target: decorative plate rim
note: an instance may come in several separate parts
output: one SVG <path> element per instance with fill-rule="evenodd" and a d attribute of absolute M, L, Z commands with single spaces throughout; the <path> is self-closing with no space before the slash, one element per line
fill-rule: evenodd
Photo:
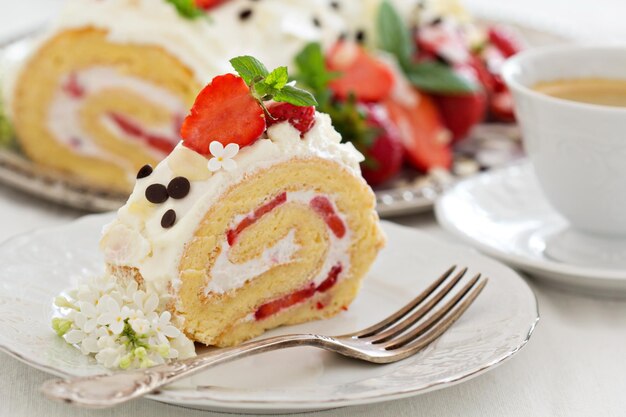
<path fill-rule="evenodd" d="M 618 281 L 626 283 L 626 273 L 616 270 L 564 264 L 547 258 L 538 259 L 505 252 L 471 237 L 457 226 L 458 222 L 454 222 L 445 215 L 445 205 L 448 204 L 448 200 L 454 197 L 457 190 L 469 184 L 482 182 L 488 177 L 495 177 L 508 176 L 510 172 L 530 170 L 531 163 L 527 160 L 511 166 L 495 169 L 460 181 L 448 189 L 438 200 L 435 205 L 435 213 L 438 223 L 445 229 L 461 239 L 467 244 L 476 248 L 487 255 L 503 262 L 525 270 L 533 269 L 533 270 L 567 275 L 592 281 Z"/>

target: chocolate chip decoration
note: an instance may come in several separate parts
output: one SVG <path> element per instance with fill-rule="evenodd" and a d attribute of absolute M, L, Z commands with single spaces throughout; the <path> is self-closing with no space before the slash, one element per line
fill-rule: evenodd
<path fill-rule="evenodd" d="M 145 195 L 146 199 L 150 202 L 156 204 L 160 204 L 166 201 L 169 197 L 167 189 L 164 185 L 160 184 L 152 184 L 146 188 Z"/>
<path fill-rule="evenodd" d="M 247 20 L 252 16 L 253 12 L 253 10 L 251 9 L 243 9 L 239 14 L 239 19 L 243 21 Z"/>
<path fill-rule="evenodd" d="M 189 194 L 190 188 L 190 183 L 188 179 L 184 177 L 180 176 L 171 180 L 167 187 L 167 192 L 170 197 L 174 199 L 181 199 L 185 197 Z"/>
<path fill-rule="evenodd" d="M 170 228 L 175 224 L 176 220 L 176 213 L 174 210 L 170 209 L 163 214 L 161 221 L 161 226 L 164 228 Z"/>
<path fill-rule="evenodd" d="M 357 42 L 360 43 L 364 43 L 366 39 L 366 32 L 363 30 L 358 30 L 356 33 L 355 37 Z"/>
<path fill-rule="evenodd" d="M 140 169 L 137 174 L 137 179 L 141 179 L 147 177 L 152 174 L 153 170 L 152 166 L 148 164 L 147 164 L 140 168 Z"/>

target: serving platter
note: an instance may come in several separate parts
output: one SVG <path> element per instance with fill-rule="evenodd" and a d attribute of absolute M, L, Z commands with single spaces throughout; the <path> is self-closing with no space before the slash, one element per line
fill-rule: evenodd
<path fill-rule="evenodd" d="M 488 284 L 473 305 L 442 337 L 414 356 L 394 364 L 374 365 L 341 358 L 334 354 L 312 348 L 296 348 L 259 355 L 216 367 L 173 384 L 150 396 L 150 400 L 213 411 L 276 414 L 300 412 L 374 403 L 413 396 L 454 385 L 486 372 L 514 356 L 529 341 L 539 317 L 535 296 L 524 280 L 513 270 L 470 249 L 436 240 L 419 231 L 387 222 L 382 223 L 389 241 L 365 279 L 361 292 L 350 308 L 333 319 L 282 328 L 269 332 L 266 336 L 292 333 L 345 334 L 367 327 L 404 305 L 452 264 L 469 267 L 469 274 L 481 273 L 489 278 Z M 87 216 L 66 225 L 37 231 L 13 238 L 0 246 L 0 336 L 0 348 L 29 365 L 56 376 L 88 375 L 105 372 L 103 368 L 57 336 L 50 325 L 55 309 L 52 303 L 56 295 L 75 286 L 81 278 L 102 273 L 104 262 L 97 245 L 102 227 L 113 219 L 112 213 Z"/>
<path fill-rule="evenodd" d="M 474 174 L 479 171 L 508 165 L 517 162 L 523 155 L 520 133 L 515 124 L 484 123 L 476 127 L 467 139 L 455 147 L 455 162 L 451 173 L 445 172 L 433 172 L 426 174 L 407 168 L 396 178 L 384 185 L 375 189 L 379 214 L 383 217 L 390 217 L 432 210 L 435 200 L 448 188 L 460 179 Z M 28 159 L 14 147 L 0 148 L 0 183 L 10 186 L 48 201 L 90 212 L 104 212 L 117 209 L 126 201 L 127 195 L 96 188 L 75 177 L 39 166 Z M 13 59 L 26 56 L 34 38 L 34 33 L 22 35 L 0 44 L 0 62 L 9 55 Z M 531 47 L 565 42 L 564 37 L 518 25 L 508 25 L 518 32 Z M 493 23 L 478 19 L 483 24 Z"/>

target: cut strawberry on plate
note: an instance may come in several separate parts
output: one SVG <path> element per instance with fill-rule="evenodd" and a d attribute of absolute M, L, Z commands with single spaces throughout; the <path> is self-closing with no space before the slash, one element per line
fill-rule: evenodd
<path fill-rule="evenodd" d="M 470 94 L 460 95 L 444 95 L 436 96 L 435 99 L 444 123 L 452 134 L 452 141 L 458 141 L 465 138 L 473 127 L 485 118 L 487 103 L 487 98 L 484 92 L 481 90 Z"/>
<path fill-rule="evenodd" d="M 508 91 L 503 91 L 494 94 L 491 99 L 490 105 L 490 109 L 492 117 L 500 121 L 509 122 L 514 122 L 515 118 L 513 100 L 511 93 Z"/>
<path fill-rule="evenodd" d="M 383 62 L 370 54 L 362 47 L 354 42 L 340 41 L 335 44 L 329 52 L 327 59 L 328 70 L 340 73 L 339 77 L 330 82 L 329 86 L 335 95 L 340 99 L 344 100 L 353 94 L 359 102 L 376 102 L 384 99 L 389 95 L 394 85 L 394 75 L 391 69 Z"/>
<path fill-rule="evenodd" d="M 266 128 L 266 121 L 264 111 L 260 104 L 251 94 L 249 88 L 241 77 L 230 74 L 226 74 L 214 78 L 212 82 L 203 89 L 197 97 L 189 115 L 185 118 L 181 131 L 181 135 L 186 146 L 204 155 L 210 155 L 209 146 L 212 141 L 218 141 L 224 145 L 235 143 L 242 147 L 250 144 L 260 137 Z"/>
<path fill-rule="evenodd" d="M 434 168 L 441 168 L 448 169 L 452 162 L 452 152 L 449 144 L 450 140 L 450 133 L 443 125 L 434 101 L 427 95 L 410 90 L 402 101 L 390 99 L 385 102 L 390 118 L 398 128 L 405 150 L 405 154 L 409 162 L 417 168 L 426 172 Z"/>
<path fill-rule="evenodd" d="M 491 26 L 488 30 L 489 41 L 502 53 L 505 58 L 509 58 L 524 49 L 524 45 L 523 41 L 510 30 L 500 26 Z"/>
<path fill-rule="evenodd" d="M 371 145 L 363 151 L 366 158 L 365 162 L 361 164 L 363 176 L 370 185 L 374 186 L 382 184 L 397 174 L 402 167 L 404 150 L 398 129 L 390 120 L 385 107 L 380 105 L 372 105 L 367 107 L 367 124 L 378 130 L 378 134 Z"/>
<path fill-rule="evenodd" d="M 228 0 L 194 0 L 196 7 L 206 10 L 208 10 L 218 6 Z"/>
<path fill-rule="evenodd" d="M 312 128 L 315 123 L 315 106 L 298 106 L 288 103 L 276 103 L 268 107 L 268 110 L 272 118 L 268 118 L 267 122 L 268 126 L 281 122 L 287 121 L 304 135 L 306 133 Z"/>

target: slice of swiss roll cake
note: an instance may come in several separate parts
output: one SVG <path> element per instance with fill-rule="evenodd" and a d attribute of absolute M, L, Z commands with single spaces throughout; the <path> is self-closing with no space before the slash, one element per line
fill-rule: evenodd
<path fill-rule="evenodd" d="M 359 164 L 364 157 L 349 143 L 342 143 L 327 114 L 316 113 L 314 97 L 288 82 L 287 68 L 282 67 L 270 72 L 255 58 L 244 56 L 230 61 L 239 75 L 229 74 L 218 76 L 200 92 L 181 129 L 182 142 L 155 168 L 145 164 L 139 171 L 134 190 L 114 221 L 104 229 L 101 245 L 111 276 L 119 280 L 135 280 L 143 288 L 172 296 L 168 308 L 189 338 L 207 345 L 227 346 L 236 344 L 279 326 L 334 316 L 347 308 L 357 294 L 361 282 L 384 242 L 375 208 L 374 194 L 360 175 Z"/>

